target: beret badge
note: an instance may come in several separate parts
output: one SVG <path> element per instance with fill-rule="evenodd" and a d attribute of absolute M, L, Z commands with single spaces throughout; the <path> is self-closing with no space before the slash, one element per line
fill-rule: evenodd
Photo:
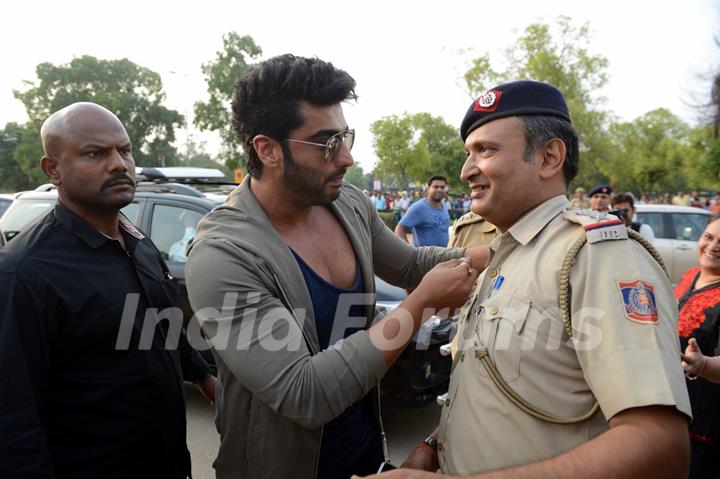
<path fill-rule="evenodd" d="M 473 109 L 476 112 L 491 112 L 496 110 L 498 106 L 500 99 L 502 95 L 502 91 L 498 90 L 489 90 L 483 94 L 476 100 L 475 105 Z"/>

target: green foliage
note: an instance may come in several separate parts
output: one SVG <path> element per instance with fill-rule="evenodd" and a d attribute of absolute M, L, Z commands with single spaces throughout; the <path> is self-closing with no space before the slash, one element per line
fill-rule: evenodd
<path fill-rule="evenodd" d="M 697 170 L 693 157 L 693 152 L 687 140 L 690 129 L 684 122 L 669 111 L 661 108 L 652 111 L 630 122 L 614 124 L 610 127 L 611 154 L 602 166 L 603 170 L 616 190 L 623 191 L 649 192 L 676 191 L 697 184 L 688 176 L 698 176 L 693 172 Z"/>
<path fill-rule="evenodd" d="M 507 69 L 503 71 L 494 70 L 489 55 L 485 54 L 474 59 L 464 77 L 468 92 L 474 97 L 498 84 L 514 80 L 530 79 L 550 83 L 562 91 L 567 101 L 574 127 L 581 136 L 581 165 L 580 172 L 575 182 L 579 184 L 594 184 L 604 179 L 602 164 L 610 150 L 605 127 L 609 114 L 600 107 L 604 99 L 595 96 L 595 92 L 604 86 L 607 80 L 607 59 L 600 55 L 594 55 L 588 50 L 591 40 L 589 25 L 573 26 L 569 17 L 561 16 L 551 25 L 540 23 L 530 24 L 516 42 L 503 53 L 507 61 Z"/>
<path fill-rule="evenodd" d="M 399 220 L 399 216 L 398 212 L 390 210 L 386 210 L 382 211 L 378 211 L 378 214 L 382 220 L 383 220 L 387 227 L 394 231 L 395 228 Z"/>
<path fill-rule="evenodd" d="M 250 36 L 241 36 L 235 32 L 229 32 L 223 36 L 223 48 L 216 52 L 215 59 L 202 65 L 202 71 L 206 80 L 210 97 L 207 102 L 197 101 L 194 107 L 194 125 L 202 130 L 216 131 L 220 135 L 223 145 L 220 156 L 230 170 L 245 166 L 246 162 L 242 147 L 238 141 L 232 127 L 232 118 L 231 105 L 236 80 L 246 72 L 250 61 L 259 57 L 262 51 Z"/>
<path fill-rule="evenodd" d="M 362 167 L 358 163 L 354 163 L 347 171 L 344 178 L 346 181 L 361 189 L 368 189 L 372 186 L 368 182 L 365 174 Z"/>
<path fill-rule="evenodd" d="M 157 154 L 165 156 L 165 164 L 169 166 L 177 163 L 177 155 L 172 143 L 175 139 L 175 128 L 183 124 L 183 116 L 179 113 L 162 106 L 165 96 L 159 74 L 125 59 L 117 60 L 104 60 L 89 56 L 82 56 L 62 65 L 41 62 L 36 68 L 37 82 L 25 82 L 26 89 L 13 91 L 15 95 L 25 106 L 29 120 L 24 129 L 21 143 L 15 151 L 15 159 L 33 183 L 46 181 L 39 167 L 39 161 L 43 154 L 39 136 L 40 127 L 45 119 L 52 113 L 75 102 L 86 101 L 98 103 L 116 114 L 123 123 L 133 144 L 135 162 L 141 166 L 156 165 Z"/>
<path fill-rule="evenodd" d="M 424 184 L 433 174 L 442 174 L 448 178 L 451 187 L 459 186 L 459 176 L 465 157 L 464 148 L 458 136 L 456 128 L 448 124 L 439 117 L 434 117 L 428 113 L 406 114 L 399 116 L 395 115 L 379 119 L 371 125 L 371 131 L 374 137 L 374 146 L 378 161 L 374 171 L 374 176 L 390 187 L 405 188 L 408 181 Z"/>
<path fill-rule="evenodd" d="M 720 138 L 716 137 L 712 126 L 699 126 L 690 130 L 688 137 L 691 151 L 690 156 L 687 162 L 687 172 L 690 184 L 699 189 L 720 191 Z"/>
<path fill-rule="evenodd" d="M 14 153 L 21 141 L 23 136 L 23 128 L 16 123 L 7 123 L 3 129 L 0 129 L 0 192 L 14 192 L 29 189 L 31 184 L 28 178 L 15 160 Z"/>

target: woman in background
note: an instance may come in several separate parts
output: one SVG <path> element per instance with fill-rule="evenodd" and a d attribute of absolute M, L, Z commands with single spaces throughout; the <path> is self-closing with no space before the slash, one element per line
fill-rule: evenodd
<path fill-rule="evenodd" d="M 720 478 L 720 383 L 720 356 L 720 321 L 720 217 L 714 216 L 699 239 L 696 252 L 698 257 L 699 267 L 689 269 L 675 288 L 675 295 L 679 302 L 679 317 L 678 328 L 683 355 L 683 365 L 687 378 L 687 383 L 693 414 L 693 420 L 690 426 L 691 452 L 690 479 Z"/>

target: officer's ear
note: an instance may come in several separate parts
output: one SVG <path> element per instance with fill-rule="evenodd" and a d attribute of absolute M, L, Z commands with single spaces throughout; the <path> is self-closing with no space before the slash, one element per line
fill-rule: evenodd
<path fill-rule="evenodd" d="M 258 134 L 252 140 L 252 145 L 263 165 L 273 169 L 282 163 L 283 157 L 282 147 L 278 141 L 266 135 Z"/>
<path fill-rule="evenodd" d="M 541 178 L 546 179 L 552 178 L 559 174 L 561 177 L 564 163 L 566 156 L 566 147 L 564 142 L 558 138 L 554 138 L 547 143 L 541 148 L 542 160 L 540 172 Z"/>

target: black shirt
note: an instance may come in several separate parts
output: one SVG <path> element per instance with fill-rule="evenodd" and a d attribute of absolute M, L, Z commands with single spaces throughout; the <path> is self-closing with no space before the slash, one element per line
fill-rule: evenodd
<path fill-rule="evenodd" d="M 177 337 L 176 324 L 152 319 L 144 348 L 140 343 L 146 312 L 177 306 L 177 290 L 156 247 L 123 217 L 120 226 L 127 248 L 101 233 L 59 202 L 55 209 L 0 250 L 0 478 L 16 477 L 121 478 L 184 478 L 190 475 L 189 453 L 186 446 L 185 409 L 182 385 L 184 369 L 186 380 L 202 380 L 209 370 L 181 332 L 179 348 L 165 348 L 166 336 Z"/>

